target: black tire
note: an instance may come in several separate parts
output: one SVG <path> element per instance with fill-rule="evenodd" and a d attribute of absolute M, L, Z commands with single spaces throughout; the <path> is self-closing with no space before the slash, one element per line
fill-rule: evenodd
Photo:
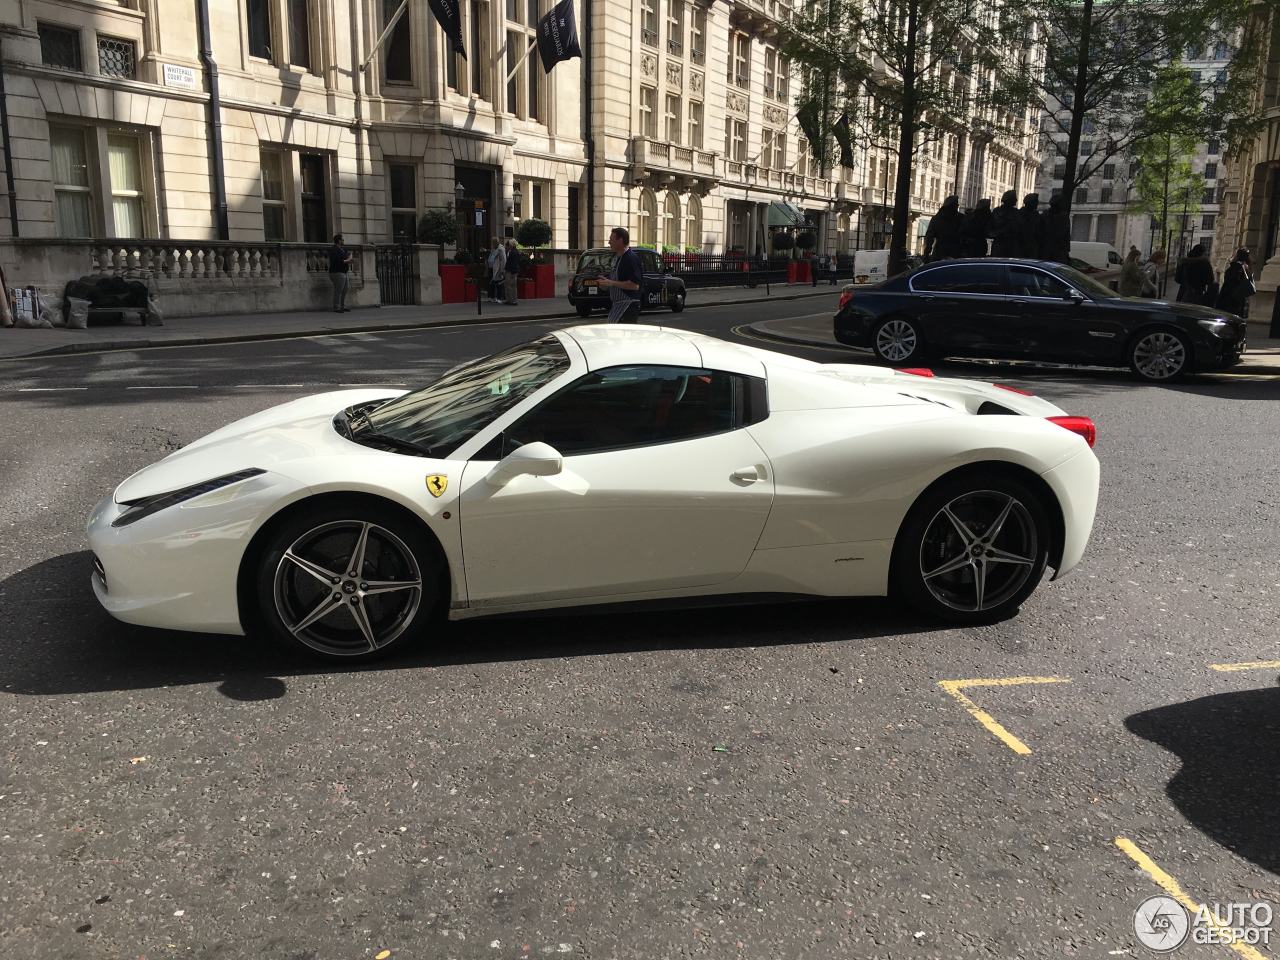
<path fill-rule="evenodd" d="M 591 307 L 582 304 L 576 305 L 576 311 L 579 317 L 586 318 L 590 316 L 592 312 Z"/>
<path fill-rule="evenodd" d="M 1183 333 L 1172 327 L 1154 327 L 1137 332 L 1129 343 L 1126 353 L 1130 368 L 1136 376 L 1147 382 L 1164 383 L 1176 381 L 1190 371 L 1192 361 L 1192 346 Z"/>
<path fill-rule="evenodd" d="M 671 312 L 675 313 L 679 313 L 683 311 L 685 306 L 685 292 L 679 292 L 674 294 L 669 304 Z"/>
<path fill-rule="evenodd" d="M 1010 616 L 1037 587 L 1047 566 L 1052 534 L 1046 509 L 1039 496 L 1023 483 L 1002 473 L 969 470 L 942 481 L 923 494 L 910 510 L 896 538 L 891 568 L 892 593 L 911 607 L 933 617 L 965 625 L 990 622 Z M 986 541 L 1006 503 L 1010 507 L 991 543 Z M 949 510 L 973 539 L 966 540 L 966 534 L 944 511 Z M 979 596 L 979 575 L 983 591 Z"/>
<path fill-rule="evenodd" d="M 383 657 L 401 651 L 423 637 L 429 624 L 440 616 L 446 604 L 448 588 L 439 548 L 419 525 L 390 505 L 354 498 L 348 502 L 328 501 L 315 509 L 295 511 L 271 531 L 258 560 L 254 581 L 261 624 L 283 645 L 331 661 L 357 662 Z M 367 531 L 363 566 L 359 570 L 338 570 L 355 559 L 352 552 L 359 544 L 360 531 Z M 361 613 L 368 631 L 359 625 Z M 323 578 L 317 570 L 334 576 Z"/>
<path fill-rule="evenodd" d="M 917 321 L 901 316 L 891 316 L 876 324 L 871 333 L 871 344 L 873 352 L 882 363 L 891 366 L 909 366 L 921 362 L 925 355 L 925 344 Z"/>

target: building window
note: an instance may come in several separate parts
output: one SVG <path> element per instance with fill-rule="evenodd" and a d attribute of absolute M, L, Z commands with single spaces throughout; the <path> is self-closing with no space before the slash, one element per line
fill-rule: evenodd
<path fill-rule="evenodd" d="M 1092 155 L 1094 148 L 1093 140 L 1082 140 L 1080 143 L 1080 155 L 1085 157 Z"/>
<path fill-rule="evenodd" d="M 289 54 L 290 65 L 298 66 L 309 72 L 314 72 L 311 51 L 311 27 L 312 21 L 311 0 L 288 0 Z"/>
<path fill-rule="evenodd" d="M 543 72 L 538 55 L 531 53 L 526 60 L 523 73 L 517 69 L 517 64 L 531 47 L 536 37 L 539 4 L 538 0 L 507 0 L 506 11 L 508 26 L 506 33 L 507 53 L 507 72 L 512 75 L 507 87 L 508 112 L 526 119 L 537 121 L 541 119 L 541 85 L 543 81 Z"/>
<path fill-rule="evenodd" d="M 682 98 L 676 94 L 666 94 L 665 102 L 666 139 L 671 143 L 677 144 L 681 142 L 682 122 L 681 110 Z"/>
<path fill-rule="evenodd" d="M 1208 205 L 1217 203 L 1216 190 L 1212 187 L 1204 190 L 1202 196 L 1202 203 Z"/>
<path fill-rule="evenodd" d="M 417 198 L 417 165 L 402 163 L 388 163 L 388 179 L 392 240 L 412 243 L 416 238 L 416 231 L 418 215 Z"/>
<path fill-rule="evenodd" d="M 1104 180 L 1115 180 L 1116 167 L 1114 163 L 1108 163 L 1103 165 L 1102 176 Z"/>
<path fill-rule="evenodd" d="M 382 55 L 385 81 L 390 84 L 409 84 L 413 83 L 412 58 L 412 41 L 410 15 L 407 9 L 382 47 Z M 400 8 L 401 0 L 383 0 L 383 26 L 387 24 Z"/>
<path fill-rule="evenodd" d="M 264 238 L 268 241 L 286 241 L 287 207 L 285 181 L 285 154 L 275 150 L 261 150 L 260 155 Z"/>
<path fill-rule="evenodd" d="M 667 13 L 667 51 L 676 57 L 683 56 L 683 47 L 685 10 L 684 0 L 668 0 Z"/>
<path fill-rule="evenodd" d="M 1198 241 L 1204 250 L 1204 254 L 1207 258 L 1212 256 L 1214 238 L 1211 236 L 1204 236 Z"/>
<path fill-rule="evenodd" d="M 1076 190 L 1075 199 L 1075 203 L 1084 204 L 1089 202 L 1088 197 L 1088 187 L 1081 187 Z"/>
<path fill-rule="evenodd" d="M 777 50 L 772 47 L 766 47 L 764 54 L 764 91 L 766 96 L 773 97 L 775 94 L 775 80 L 777 65 Z"/>
<path fill-rule="evenodd" d="M 750 48 L 751 40 L 749 36 L 735 30 L 730 32 L 730 55 L 728 63 L 728 74 L 727 81 L 732 84 L 744 89 L 749 88 L 750 78 Z"/>
<path fill-rule="evenodd" d="M 776 84 L 776 95 L 779 100 L 787 100 L 789 96 L 790 64 L 789 58 L 784 54 L 779 53 L 777 65 Z"/>
<path fill-rule="evenodd" d="M 1117 214 L 1104 214 L 1098 216 L 1096 227 L 1096 239 L 1098 242 L 1111 243 L 1115 242 L 1117 231 Z"/>
<path fill-rule="evenodd" d="M 513 188 L 518 188 L 520 192 L 520 201 L 514 206 L 514 215 L 517 221 L 530 218 L 540 219 L 549 222 L 549 201 L 552 185 L 550 181 L 527 179 L 518 179 L 513 182 Z"/>
<path fill-rule="evenodd" d="M 774 131 L 765 127 L 762 131 L 761 149 L 759 155 L 759 163 L 761 167 L 768 168 L 772 165 Z"/>
<path fill-rule="evenodd" d="M 689 106 L 689 116 L 688 120 L 689 134 L 689 146 L 702 150 L 704 144 L 703 135 L 703 114 L 704 106 L 701 101 L 690 101 Z"/>
<path fill-rule="evenodd" d="M 489 4 L 480 0 L 473 0 L 469 7 L 470 12 L 471 60 L 471 87 L 469 93 L 487 101 L 491 99 L 489 83 L 489 72 L 485 69 L 488 63 L 487 54 L 489 30 Z"/>
<path fill-rule="evenodd" d="M 37 28 L 41 50 L 41 57 L 43 65 L 64 69 L 78 71 L 83 69 L 79 30 L 43 23 L 38 23 Z"/>
<path fill-rule="evenodd" d="M 55 199 L 55 217 L 59 237 L 90 237 L 94 234 L 92 210 L 94 199 L 84 129 L 50 126 L 51 169 Z"/>
<path fill-rule="evenodd" d="M 1100 203 L 1107 204 L 1112 202 L 1112 198 L 1113 188 L 1109 186 L 1103 186 L 1100 191 Z"/>
<path fill-rule="evenodd" d="M 1206 180 L 1215 180 L 1217 177 L 1217 170 L 1218 164 L 1215 162 L 1211 162 L 1205 164 L 1204 176 Z"/>
<path fill-rule="evenodd" d="M 699 198 L 691 193 L 686 203 L 685 214 L 685 223 L 684 242 L 688 246 L 702 247 L 702 212 Z"/>
<path fill-rule="evenodd" d="M 656 99 L 657 93 L 655 88 L 644 86 L 640 87 L 640 128 L 643 135 L 651 139 L 656 139 Z"/>
<path fill-rule="evenodd" d="M 526 61 L 527 120 L 541 120 L 540 97 L 540 86 L 543 73 L 540 57 L 534 53 L 529 56 Z"/>
<path fill-rule="evenodd" d="M 745 161 L 746 155 L 747 123 L 743 120 L 726 117 L 726 157 L 736 161 Z"/>
<path fill-rule="evenodd" d="M 114 229 L 114 236 L 124 238 L 140 238 L 146 235 L 144 212 L 145 200 L 139 139 L 132 135 L 108 135 L 107 149 Z"/>
<path fill-rule="evenodd" d="M 774 169 L 785 169 L 786 165 L 786 133 L 779 132 L 774 135 L 774 160 L 773 165 Z"/>
<path fill-rule="evenodd" d="M 690 47 L 690 58 L 693 63 L 701 65 L 705 63 L 705 46 L 707 15 L 704 7 L 697 4 L 693 10 L 690 25 L 689 43 Z"/>
<path fill-rule="evenodd" d="M 136 44 L 131 40 L 98 35 L 98 50 L 99 74 L 124 79 L 134 79 L 136 74 Z"/>
<path fill-rule="evenodd" d="M 1088 215 L 1072 216 L 1072 230 L 1071 239 L 1074 241 L 1089 241 L 1092 227 L 1092 217 Z"/>
<path fill-rule="evenodd" d="M 657 215 L 656 200 L 652 191 L 646 188 L 641 190 L 639 198 L 638 209 L 639 223 L 637 232 L 640 244 L 652 247 L 656 247 L 656 223 Z"/>
<path fill-rule="evenodd" d="M 326 196 L 326 176 L 324 156 L 316 154 L 299 154 L 300 192 L 300 203 L 302 218 L 302 238 L 305 243 L 325 243 L 329 237 Z"/>
<path fill-rule="evenodd" d="M 671 247 L 673 252 L 678 252 L 680 247 L 680 237 L 681 217 L 679 200 L 675 193 L 668 191 L 664 205 L 663 232 L 663 238 L 664 250 Z"/>
<path fill-rule="evenodd" d="M 1215 229 L 1215 215 L 1211 214 L 1205 214 L 1202 218 L 1201 230 L 1211 231 Z"/>
<path fill-rule="evenodd" d="M 1064 179 L 1066 167 L 1065 162 L 1060 162 L 1055 164 L 1053 171 L 1053 178 L 1060 181 Z"/>
<path fill-rule="evenodd" d="M 641 38 L 643 43 L 652 47 L 656 47 L 658 43 L 658 21 L 656 5 L 657 0 L 641 0 Z"/>
<path fill-rule="evenodd" d="M 507 112 L 515 115 L 518 111 L 519 100 L 518 95 L 517 65 L 520 57 L 519 51 L 521 34 L 508 30 L 506 44 L 507 50 L 505 71 L 510 77 L 507 82 L 506 99 Z"/>
<path fill-rule="evenodd" d="M 1207 154 L 1215 156 L 1220 154 L 1221 151 L 1220 146 L 1220 140 L 1216 139 L 1210 139 L 1207 143 Z"/>
<path fill-rule="evenodd" d="M 248 44 L 250 56 L 273 61 L 273 44 L 270 5 L 270 0 L 246 0 L 246 16 L 248 31 Z"/>

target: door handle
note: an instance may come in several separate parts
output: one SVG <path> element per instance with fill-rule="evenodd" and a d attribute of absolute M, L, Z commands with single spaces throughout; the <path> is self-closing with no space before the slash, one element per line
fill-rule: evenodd
<path fill-rule="evenodd" d="M 1009 305 L 1024 307 L 1028 306 L 1028 301 L 1023 299 L 1012 299 L 1008 301 Z"/>
<path fill-rule="evenodd" d="M 731 479 L 737 482 L 748 483 L 752 483 L 764 479 L 762 472 L 757 466 L 750 466 L 734 470 L 731 475 Z"/>

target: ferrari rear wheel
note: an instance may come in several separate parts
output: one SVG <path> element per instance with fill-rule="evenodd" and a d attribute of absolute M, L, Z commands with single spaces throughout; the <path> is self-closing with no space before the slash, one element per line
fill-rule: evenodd
<path fill-rule="evenodd" d="M 438 610 L 441 598 L 440 564 L 426 536 L 394 511 L 376 504 L 353 502 L 352 507 L 328 506 L 312 513 L 299 513 L 276 530 L 259 563 L 257 582 L 260 612 L 273 633 L 286 644 L 328 659 L 354 660 L 371 659 L 405 647 L 423 633 L 427 622 Z"/>
<path fill-rule="evenodd" d="M 872 333 L 872 349 L 879 360 L 890 365 L 899 365 L 910 364 L 921 360 L 924 352 L 924 343 L 915 321 L 902 317 L 890 317 L 879 324 Z"/>
<path fill-rule="evenodd" d="M 898 593 L 915 607 L 936 617 L 962 623 L 980 623 L 999 619 L 1015 611 L 1039 584 L 1047 564 L 1051 536 L 1045 510 L 1036 494 L 1013 478 L 968 474 L 937 486 L 913 507 L 894 547 L 894 582 Z"/>

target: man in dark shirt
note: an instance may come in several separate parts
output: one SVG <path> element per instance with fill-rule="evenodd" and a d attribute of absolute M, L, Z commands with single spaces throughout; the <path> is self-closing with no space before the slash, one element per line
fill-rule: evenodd
<path fill-rule="evenodd" d="M 609 290 L 611 304 L 607 322 L 626 323 L 637 323 L 640 315 L 643 280 L 643 268 L 638 254 L 629 247 L 629 233 L 624 227 L 613 228 L 609 238 L 609 246 L 615 257 L 610 277 L 600 279 L 598 283 Z"/>
<path fill-rule="evenodd" d="M 343 245 L 343 237 L 340 233 L 333 237 L 333 245 L 329 251 L 329 270 L 333 291 L 333 311 L 339 313 L 348 312 L 345 306 L 345 300 L 349 279 L 349 272 L 352 255 Z"/>

